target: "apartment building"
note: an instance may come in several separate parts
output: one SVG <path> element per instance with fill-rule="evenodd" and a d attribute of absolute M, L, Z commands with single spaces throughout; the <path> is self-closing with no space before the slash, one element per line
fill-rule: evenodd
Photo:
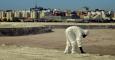
<path fill-rule="evenodd" d="M 4 10 L 0 11 L 0 20 L 3 21 L 12 21 L 14 19 L 12 18 L 25 19 L 34 19 L 41 18 L 39 17 L 41 14 L 41 17 L 46 16 L 44 15 L 45 13 L 44 12 L 40 13 L 38 12 L 40 11 L 36 11 L 32 10 L 34 11 L 26 10 Z"/>
<path fill-rule="evenodd" d="M 6 13 L 4 11 L 0 11 L 0 19 L 4 19 L 6 17 Z"/>
<path fill-rule="evenodd" d="M 13 20 L 14 16 L 13 12 L 11 11 L 13 10 L 9 10 L 4 13 L 6 13 L 6 17 L 7 21 L 9 21 Z"/>

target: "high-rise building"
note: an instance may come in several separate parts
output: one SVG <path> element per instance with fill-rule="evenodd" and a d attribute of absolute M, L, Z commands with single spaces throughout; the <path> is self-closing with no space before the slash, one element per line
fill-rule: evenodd
<path fill-rule="evenodd" d="M 45 16 L 45 11 L 43 10 L 41 11 L 40 12 L 40 18 L 44 18 Z"/>
<path fill-rule="evenodd" d="M 23 10 L 22 13 L 22 17 L 25 18 L 29 18 L 30 16 L 30 10 Z"/>
<path fill-rule="evenodd" d="M 22 18 L 22 14 L 21 11 L 17 10 L 18 11 L 14 11 L 14 17 L 18 18 Z"/>
<path fill-rule="evenodd" d="M 2 20 L 6 19 L 6 12 L 5 11 L 1 11 L 1 20 L 4 21 Z"/>
<path fill-rule="evenodd" d="M 7 11 L 6 12 L 6 17 L 7 21 L 11 21 L 13 19 L 14 15 L 12 11 L 13 10 L 9 10 Z"/>

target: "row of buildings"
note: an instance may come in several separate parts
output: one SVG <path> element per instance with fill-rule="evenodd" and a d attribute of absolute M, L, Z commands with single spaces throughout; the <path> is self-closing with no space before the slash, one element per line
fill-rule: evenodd
<path fill-rule="evenodd" d="M 42 18 L 51 17 L 49 16 L 56 17 L 60 17 L 58 16 L 63 17 L 67 17 L 64 19 L 86 19 L 95 18 L 99 18 L 97 16 L 101 17 L 102 18 L 110 18 L 115 19 L 115 12 L 106 11 L 102 10 L 89 11 L 85 10 L 81 10 L 75 11 L 67 10 L 63 11 L 58 9 L 47 9 L 40 7 L 37 7 L 28 9 L 20 10 L 0 10 L 0 21 L 34 21 L 39 19 Z"/>
<path fill-rule="evenodd" d="M 28 20 L 26 19 L 30 20 L 39 18 L 43 18 L 45 15 L 45 11 L 41 11 L 29 10 L 0 10 L 0 20 L 3 21 L 12 21 L 16 19 L 19 19 L 20 21 L 23 20 Z"/>

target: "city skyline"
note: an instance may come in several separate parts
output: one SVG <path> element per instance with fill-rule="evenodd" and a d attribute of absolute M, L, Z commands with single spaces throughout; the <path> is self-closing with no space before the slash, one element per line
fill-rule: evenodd
<path fill-rule="evenodd" d="M 97 1 L 91 0 L 72 0 L 74 1 L 68 0 L 36 0 L 38 1 L 34 0 L 9 0 L 11 1 L 5 0 L 1 0 L 0 3 L 0 9 L 20 9 L 31 8 L 35 6 L 36 3 L 38 7 L 39 6 L 47 8 L 54 8 L 65 9 L 69 9 L 74 10 L 79 9 L 85 6 L 86 6 L 92 9 L 96 9 L 97 8 L 106 10 L 104 9 L 108 10 L 112 10 L 111 9 L 115 11 L 115 6 L 114 8 L 115 4 L 114 5 L 115 1 L 115 0 L 95 0 Z"/>

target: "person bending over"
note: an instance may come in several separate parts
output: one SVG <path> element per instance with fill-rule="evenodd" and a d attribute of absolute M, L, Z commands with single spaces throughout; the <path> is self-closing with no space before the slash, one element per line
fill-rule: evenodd
<path fill-rule="evenodd" d="M 81 53 L 85 53 L 83 49 L 82 48 L 82 38 L 85 38 L 87 36 L 88 32 L 88 30 L 80 28 L 81 27 L 75 26 L 71 26 L 69 27 L 65 30 L 66 36 L 66 47 L 64 52 L 65 54 L 70 53 L 76 53 L 76 47 L 78 46 L 80 50 Z"/>

